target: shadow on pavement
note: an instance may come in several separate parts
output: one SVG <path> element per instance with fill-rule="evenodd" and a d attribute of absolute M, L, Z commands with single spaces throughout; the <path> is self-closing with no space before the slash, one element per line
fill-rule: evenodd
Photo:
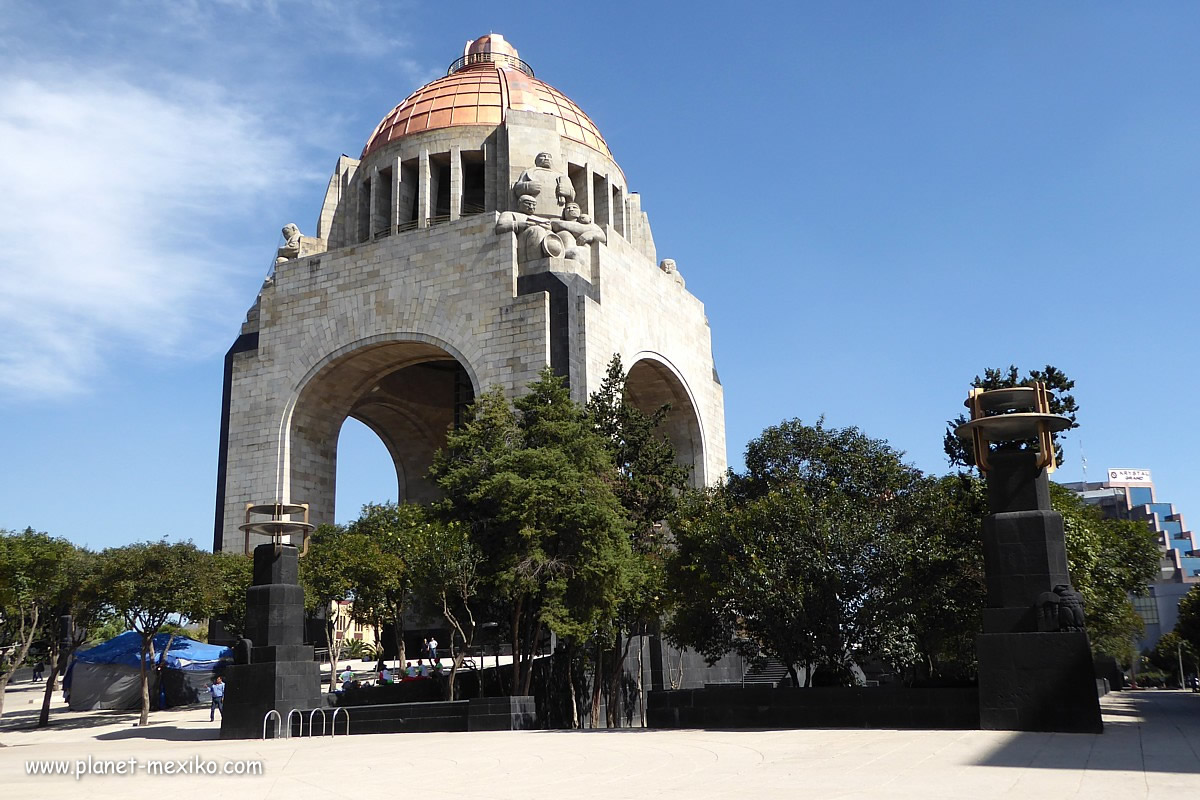
<path fill-rule="evenodd" d="M 1101 706 L 1105 719 L 1104 734 L 1073 734 L 1013 732 L 1006 742 L 978 761 L 976 765 L 1041 769 L 1074 769 L 1191 774 L 1200 774 L 1200 695 L 1182 692 L 1150 691 L 1127 691 L 1106 697 Z"/>
<path fill-rule="evenodd" d="M 173 725 L 149 725 L 145 727 L 132 727 L 128 729 L 101 734 L 94 737 L 100 741 L 114 741 L 134 739 L 176 741 L 203 741 L 219 739 L 220 728 L 218 724 L 214 722 L 211 727 L 199 728 L 183 728 Z"/>

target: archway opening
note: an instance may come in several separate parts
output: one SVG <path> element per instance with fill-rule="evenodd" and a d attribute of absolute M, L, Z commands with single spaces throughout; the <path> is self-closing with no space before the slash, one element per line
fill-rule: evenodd
<path fill-rule="evenodd" d="M 626 389 L 633 404 L 645 413 L 651 414 L 667 403 L 671 407 L 661 428 L 675 448 L 677 462 L 689 469 L 691 484 L 696 487 L 703 487 L 707 481 L 705 466 L 703 438 L 697 413 L 688 391 L 676 373 L 662 362 L 646 357 L 638 360 L 631 366 L 626 378 Z"/>
<path fill-rule="evenodd" d="M 448 432 L 463 421 L 467 407 L 474 401 L 475 392 L 471 375 L 456 357 L 439 346 L 425 342 L 408 341 L 367 344 L 331 361 L 309 380 L 300 394 L 292 416 L 289 442 L 290 490 L 295 502 L 309 502 L 314 523 L 355 518 L 363 502 L 381 502 L 391 498 L 403 502 L 429 503 L 439 498 L 439 491 L 426 475 L 437 451 L 445 446 Z M 369 435 L 347 420 L 357 421 L 381 442 L 390 460 L 391 491 L 388 497 L 365 498 L 357 493 L 355 508 L 337 509 L 338 481 L 354 475 L 354 469 L 340 471 L 337 464 L 340 438 L 345 431 L 353 447 L 370 449 Z M 382 485 L 382 479 L 373 475 L 366 484 Z M 380 459 L 371 460 L 377 470 Z"/>

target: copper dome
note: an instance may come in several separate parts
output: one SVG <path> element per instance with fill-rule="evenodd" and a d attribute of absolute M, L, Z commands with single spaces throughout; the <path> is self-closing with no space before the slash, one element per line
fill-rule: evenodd
<path fill-rule="evenodd" d="M 559 91 L 533 76 L 532 70 L 519 59 L 516 49 L 498 34 L 490 34 L 468 43 L 463 56 L 452 65 L 447 75 L 420 88 L 392 110 L 379 124 L 364 147 L 362 158 L 389 143 L 412 133 L 462 125 L 498 125 L 504 120 L 509 109 L 544 113 L 554 117 L 561 136 L 593 148 L 611 159 L 611 153 L 592 120 L 573 102 Z"/>

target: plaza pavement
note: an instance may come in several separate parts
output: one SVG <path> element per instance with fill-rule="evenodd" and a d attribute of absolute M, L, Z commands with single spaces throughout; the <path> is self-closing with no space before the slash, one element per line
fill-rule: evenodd
<path fill-rule="evenodd" d="M 975 731 L 822 729 L 810 730 L 549 731 L 372 735 L 259 741 L 221 741 L 205 707 L 157 712 L 145 728 L 133 727 L 138 715 L 124 712 L 71 713 L 57 701 L 52 728 L 30 729 L 42 696 L 38 686 L 9 687 L 0 736 L 0 798 L 128 798 L 132 795 L 183 798 L 386 798 L 413 795 L 432 800 L 447 798 L 712 798 L 950 798 L 972 800 L 1007 798 L 1115 800 L 1200 798 L 1200 694 L 1172 691 L 1138 691 L 1112 694 L 1102 700 L 1107 730 L 1102 736 Z M 86 760 L 137 759 L 142 769 L 148 759 L 195 761 L 262 760 L 261 776 L 145 775 L 28 776 L 25 763 L 37 759 Z"/>

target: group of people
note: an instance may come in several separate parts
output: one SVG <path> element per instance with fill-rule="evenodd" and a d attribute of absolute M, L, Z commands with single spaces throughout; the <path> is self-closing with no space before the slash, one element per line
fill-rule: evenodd
<path fill-rule="evenodd" d="M 430 677 L 431 669 L 436 670 L 440 668 L 440 658 L 438 654 L 438 641 L 433 637 L 426 637 L 423 642 L 421 650 L 421 655 L 415 666 L 412 661 L 408 661 L 401 675 L 401 680 L 408 680 Z M 396 682 L 396 678 L 383 659 L 380 659 L 375 668 L 375 680 L 377 684 L 390 684 Z M 362 684 L 352 669 L 348 666 L 338 675 L 343 691 L 353 688 L 360 688 Z M 429 662 L 429 666 L 424 665 L 427 658 Z"/>

